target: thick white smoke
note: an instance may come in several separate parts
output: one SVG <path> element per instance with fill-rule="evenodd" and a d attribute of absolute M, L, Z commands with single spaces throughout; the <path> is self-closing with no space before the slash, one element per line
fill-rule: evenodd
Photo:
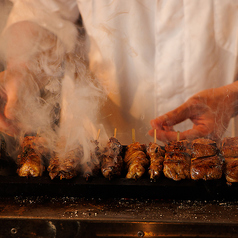
<path fill-rule="evenodd" d="M 97 123 L 97 114 L 99 109 L 105 98 L 105 93 L 95 77 L 88 70 L 86 57 L 84 37 L 79 35 L 72 51 L 67 51 L 61 41 L 51 33 L 44 30 L 38 32 L 38 40 L 34 42 L 33 47 L 31 52 L 24 52 L 24 55 L 18 56 L 28 60 L 27 67 L 20 73 L 23 77 L 21 90 L 19 96 L 18 105 L 14 112 L 17 124 L 19 125 L 20 131 L 16 139 L 20 141 L 27 134 L 36 134 L 45 139 L 45 142 L 50 151 L 58 152 L 62 160 L 65 154 L 79 146 L 83 147 L 83 152 L 84 156 L 81 162 L 85 162 L 90 157 L 90 153 L 94 145 L 90 142 L 96 139 L 97 132 L 100 127 Z M 6 52 L 4 46 L 10 43 L 2 41 L 2 50 L 0 54 L 6 57 L 15 52 Z M 7 39 L 11 38 L 10 34 Z M 15 51 L 19 50 L 16 47 Z M 13 152 L 12 145 L 11 152 Z"/>

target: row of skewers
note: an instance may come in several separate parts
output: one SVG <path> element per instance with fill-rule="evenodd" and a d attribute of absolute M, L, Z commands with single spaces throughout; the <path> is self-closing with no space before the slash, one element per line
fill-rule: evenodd
<path fill-rule="evenodd" d="M 83 163 L 80 162 L 83 155 L 82 148 L 78 148 L 70 151 L 61 160 L 57 154 L 50 155 L 49 163 L 47 166 L 47 170 L 51 179 L 58 177 L 61 179 L 69 179 L 81 174 L 88 180 L 91 176 L 97 176 L 101 174 L 108 179 L 112 179 L 115 177 L 120 177 L 125 173 L 125 178 L 137 180 L 147 173 L 152 181 L 158 179 L 163 175 L 168 178 L 178 181 L 184 179 L 190 179 L 197 180 L 201 179 L 206 180 L 220 179 L 224 173 L 227 183 L 238 182 L 238 137 L 233 137 L 225 138 L 219 145 L 213 140 L 201 138 L 190 141 L 177 139 L 177 141 L 170 142 L 164 146 L 161 146 L 156 143 L 156 134 L 154 140 L 148 146 L 135 141 L 135 133 L 133 129 L 132 138 L 133 143 L 125 147 L 123 147 L 116 137 L 116 129 L 113 137 L 109 138 L 107 144 L 102 150 L 99 148 L 97 140 L 92 141 L 94 148 L 90 155 L 90 159 Z M 17 172 L 19 176 L 32 177 L 41 176 L 46 166 L 39 146 L 40 137 L 26 136 L 22 144 L 22 148 L 17 161 L 18 167 Z"/>

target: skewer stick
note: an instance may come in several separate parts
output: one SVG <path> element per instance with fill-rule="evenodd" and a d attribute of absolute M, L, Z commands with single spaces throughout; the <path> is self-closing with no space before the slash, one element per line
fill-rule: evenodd
<path fill-rule="evenodd" d="M 40 127 L 37 129 L 36 137 L 39 137 L 40 131 L 41 130 Z"/>
<path fill-rule="evenodd" d="M 114 138 L 116 138 L 117 128 L 115 128 L 114 131 Z"/>
<path fill-rule="evenodd" d="M 98 140 L 100 135 L 100 130 L 99 128 L 97 135 L 96 140 Z"/>
<path fill-rule="evenodd" d="M 180 139 L 180 131 L 177 131 L 177 143 Z"/>
<path fill-rule="evenodd" d="M 132 132 L 132 142 L 135 143 L 135 129 L 133 127 Z"/>
<path fill-rule="evenodd" d="M 154 129 L 154 142 L 155 144 L 157 139 L 156 136 L 156 129 Z"/>

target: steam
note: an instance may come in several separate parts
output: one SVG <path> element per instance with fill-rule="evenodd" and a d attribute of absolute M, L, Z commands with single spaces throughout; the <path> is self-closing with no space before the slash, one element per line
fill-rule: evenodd
<path fill-rule="evenodd" d="M 14 111 L 15 118 L 20 130 L 15 141 L 21 141 L 24 136 L 28 134 L 32 134 L 44 138 L 44 144 L 50 151 L 58 153 L 61 159 L 69 152 L 78 148 L 83 148 L 83 157 L 79 163 L 84 163 L 90 158 L 90 154 L 94 147 L 92 140 L 96 139 L 98 129 L 102 126 L 97 124 L 97 114 L 99 109 L 105 98 L 105 93 L 96 78 L 88 71 L 85 48 L 85 41 L 84 37 L 79 35 L 73 51 L 68 52 L 62 43 L 57 37 L 46 31 L 42 31 L 39 35 L 37 42 L 34 42 L 34 48 L 32 52 L 26 52 L 24 57 L 32 59 L 27 64 L 27 69 L 19 73 L 22 77 L 18 104 Z M 19 147 L 11 143 L 9 152 L 13 155 Z M 6 137 L 7 143 L 14 139 Z M 3 54 L 8 56 L 8 52 L 0 52 L 2 56 Z M 15 149 L 13 152 L 13 145 Z"/>
<path fill-rule="evenodd" d="M 7 19 L 8 16 L 12 6 L 11 2 L 7 0 L 4 0 L 0 1 L 0 34 L 1 34 L 3 30 L 5 25 L 6 25 Z M 3 65 L 2 60 L 3 62 L 2 54 L 0 54 L 0 72 L 3 68 Z"/>

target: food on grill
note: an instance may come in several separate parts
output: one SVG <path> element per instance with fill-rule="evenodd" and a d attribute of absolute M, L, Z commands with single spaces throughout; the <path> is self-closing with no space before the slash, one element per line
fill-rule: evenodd
<path fill-rule="evenodd" d="M 236 182 L 238 182 L 238 157 L 235 157 L 231 158 L 225 158 L 225 166 L 224 171 L 226 179 L 229 185 L 230 184 Z"/>
<path fill-rule="evenodd" d="M 168 178 L 178 181 L 182 179 L 189 179 L 190 177 L 190 159 L 191 161 L 190 152 L 190 145 L 189 141 L 185 140 L 180 140 L 182 141 L 177 141 L 171 142 L 165 146 L 166 154 L 165 152 L 165 157 L 163 165 L 163 169 L 164 175 Z"/>
<path fill-rule="evenodd" d="M 165 145 L 165 151 L 168 152 L 176 152 L 180 153 L 182 152 L 184 153 L 191 154 L 190 142 L 187 140 L 182 140 L 178 141 L 172 141 Z"/>
<path fill-rule="evenodd" d="M 159 178 L 163 172 L 163 164 L 165 152 L 157 143 L 153 143 L 151 142 L 148 147 L 147 150 L 147 155 L 150 159 L 150 163 L 149 170 L 150 179 L 154 180 L 155 179 Z"/>
<path fill-rule="evenodd" d="M 225 159 L 224 173 L 227 181 L 229 185 L 230 184 L 236 182 L 238 182 L 238 137 L 226 137 L 228 138 L 224 138 L 222 142 L 221 152 Z"/>
<path fill-rule="evenodd" d="M 90 177 L 98 175 L 100 171 L 101 167 L 101 153 L 98 144 L 99 144 L 97 140 L 92 141 L 92 143 L 95 144 L 95 150 L 90 152 L 90 157 L 89 161 L 86 161 L 83 165 L 82 163 L 83 176 L 87 179 L 85 180 L 89 180 Z"/>
<path fill-rule="evenodd" d="M 69 151 L 62 156 L 62 154 L 59 158 L 59 153 L 54 153 L 53 157 L 50 160 L 49 165 L 47 169 L 49 173 L 50 178 L 53 179 L 57 177 L 61 179 L 70 179 L 78 175 L 78 174 L 80 170 L 80 161 L 83 154 L 82 149 L 80 146 L 76 149 L 74 149 Z"/>
<path fill-rule="evenodd" d="M 222 177 L 223 169 L 223 157 L 220 155 L 215 142 L 211 140 L 201 138 L 203 139 L 197 139 L 193 141 L 192 142 L 192 155 L 190 172 L 192 180 L 197 180 L 201 179 L 206 180 L 220 179 Z"/>
<path fill-rule="evenodd" d="M 32 176 L 33 177 L 41 176 L 44 170 L 44 167 L 41 153 L 38 151 L 40 151 L 41 143 L 40 138 L 35 136 L 25 136 L 23 140 L 20 150 L 20 154 L 18 155 L 17 162 L 18 169 L 17 170 L 18 175 L 24 177 Z"/>
<path fill-rule="evenodd" d="M 174 152 L 176 153 L 166 153 L 163 165 L 164 165 L 163 171 L 165 176 L 176 181 L 178 181 L 182 179 L 189 179 L 190 177 L 190 158 L 189 154 L 185 153 L 180 153 Z"/>
<path fill-rule="evenodd" d="M 226 158 L 234 157 L 238 157 L 238 137 L 227 137 L 222 140 L 222 146 L 221 151 L 222 155 Z"/>
<path fill-rule="evenodd" d="M 218 153 L 218 149 L 215 142 L 209 139 L 200 138 L 192 141 L 192 158 L 199 158 L 203 157 L 212 156 L 216 155 Z"/>
<path fill-rule="evenodd" d="M 145 168 L 149 165 L 149 161 L 147 158 L 145 151 L 146 151 L 146 146 L 143 144 L 138 143 L 140 142 L 135 142 L 127 146 L 127 149 L 125 155 L 124 161 L 128 170 L 126 177 L 126 178 L 131 179 L 139 179 L 145 172 Z"/>
<path fill-rule="evenodd" d="M 108 142 L 102 153 L 102 160 L 101 171 L 104 177 L 109 179 L 109 180 L 113 178 L 114 177 L 119 177 L 121 174 L 123 169 L 123 165 L 122 150 L 123 148 L 119 141 L 114 137 L 111 137 Z"/>
<path fill-rule="evenodd" d="M 218 155 L 214 156 L 201 158 L 194 158 L 192 159 L 191 168 L 191 178 L 195 180 L 201 179 L 206 180 L 220 179 L 222 177 L 223 163 L 223 158 Z"/>

